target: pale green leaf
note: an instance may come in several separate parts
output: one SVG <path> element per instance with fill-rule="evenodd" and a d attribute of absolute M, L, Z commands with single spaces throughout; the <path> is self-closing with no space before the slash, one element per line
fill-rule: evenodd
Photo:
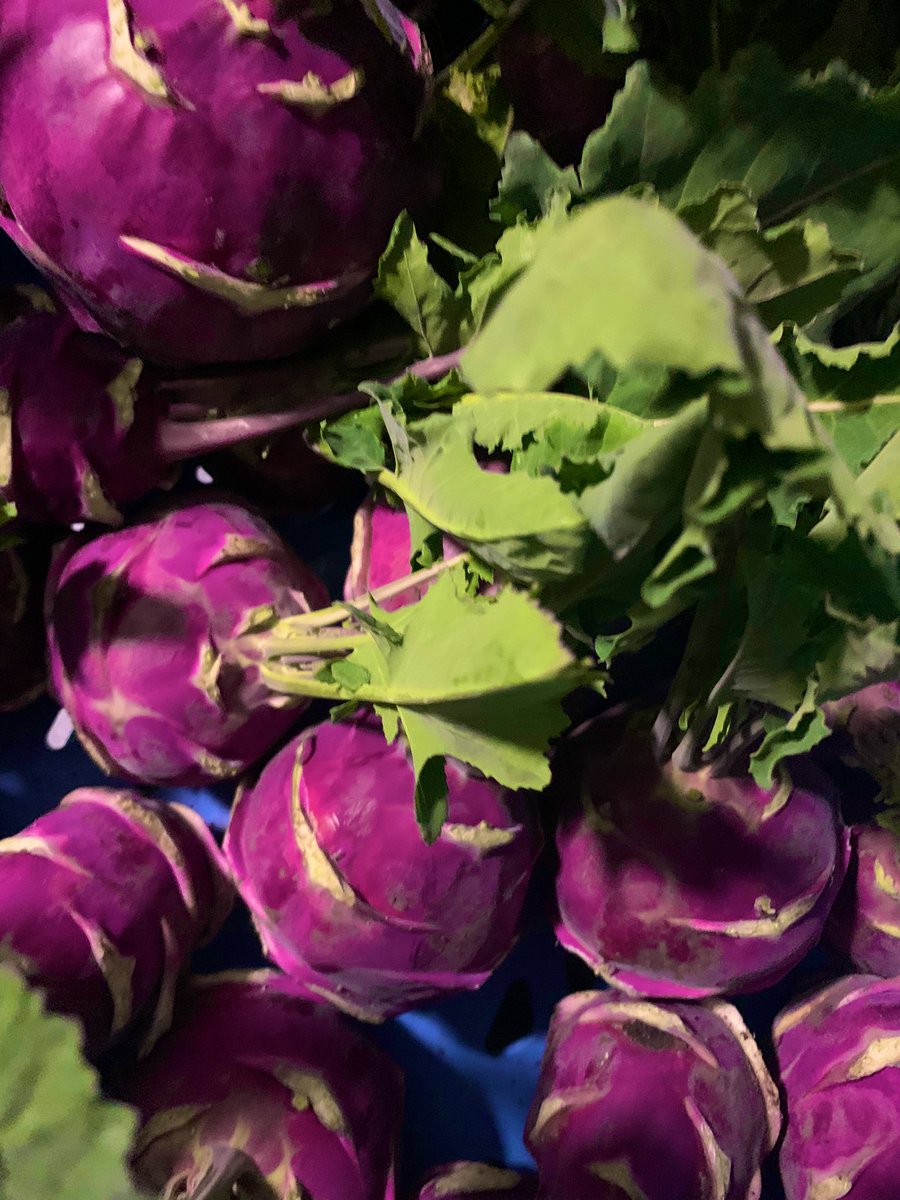
<path fill-rule="evenodd" d="M 658 544 L 681 522 L 683 500 L 707 420 L 707 407 L 703 401 L 697 401 L 669 423 L 653 427 L 623 448 L 612 471 L 607 479 L 585 490 L 579 500 L 579 506 L 613 561 L 620 561 L 642 544 Z"/>
<path fill-rule="evenodd" d="M 376 701 L 380 710 L 395 709 L 410 741 L 419 772 L 437 758 L 452 757 L 466 762 L 508 787 L 543 788 L 550 778 L 546 755 L 550 739 L 563 730 L 567 721 L 560 702 L 567 693 L 590 677 L 562 642 L 558 624 L 530 598 L 508 587 L 495 597 L 467 596 L 463 582 L 450 573 L 441 576 L 422 600 L 391 615 L 402 637 L 401 645 L 367 643 L 355 649 L 347 661 L 369 673 L 373 682 L 355 693 L 356 698 Z M 425 795 L 437 804 L 433 778 L 425 781 Z M 419 818 L 426 827 L 434 814 L 422 811 Z"/>
<path fill-rule="evenodd" d="M 72 1021 L 45 1013 L 40 993 L 31 990 L 14 973 L 0 968 L 0 1033 L 3 1067 L 0 1095 L 0 1195 L 6 1200 L 136 1200 L 125 1163 L 136 1124 L 135 1114 L 129 1108 L 100 1099 L 95 1071 L 85 1063 L 80 1053 L 81 1029 Z"/>
<path fill-rule="evenodd" d="M 527 445 L 525 461 L 536 470 L 545 467 L 558 468 L 565 459 L 582 462 L 617 449 L 647 429 L 647 423 L 627 412 L 583 398 L 564 393 L 532 392 L 496 392 L 487 397 L 472 393 L 464 397 L 455 410 L 455 419 L 472 429 L 474 441 L 489 452 L 497 450 L 520 451 Z"/>
<path fill-rule="evenodd" d="M 519 222 L 503 232 L 494 251 L 460 276 L 458 294 L 467 311 L 467 317 L 461 326 L 461 344 L 467 342 L 482 325 L 513 282 L 530 266 L 542 246 L 553 238 L 555 232 L 567 222 L 568 217 L 565 204 L 554 198 L 543 219 L 533 223 Z"/>
<path fill-rule="evenodd" d="M 574 168 L 560 168 L 534 138 L 519 130 L 511 135 L 507 144 L 497 197 L 491 204 L 492 214 L 506 226 L 511 226 L 520 220 L 535 221 L 548 214 L 556 204 L 565 208 L 578 188 L 578 178 Z"/>
<path fill-rule="evenodd" d="M 776 768 L 784 758 L 808 752 L 828 736 L 829 730 L 817 701 L 815 682 L 812 681 L 802 702 L 790 715 L 767 714 L 763 721 L 764 735 L 762 742 L 751 758 L 751 773 L 758 784 L 765 788 L 772 787 L 776 780 Z"/>
<path fill-rule="evenodd" d="M 891 439 L 860 475 L 858 482 L 862 493 L 878 502 L 886 502 L 888 509 L 896 519 L 900 520 L 900 433 L 895 433 Z"/>
<path fill-rule="evenodd" d="M 836 400 L 845 405 L 862 404 L 879 396 L 900 394 L 900 327 L 894 329 L 888 338 L 881 342 L 863 343 L 835 348 L 810 338 L 789 323 L 774 332 L 774 342 L 809 400 Z"/>
<path fill-rule="evenodd" d="M 886 341 L 835 348 L 813 341 L 792 326 L 783 326 L 775 334 L 776 344 L 810 401 L 810 405 L 854 474 L 858 474 L 900 429 L 900 334 L 896 329 Z"/>
<path fill-rule="evenodd" d="M 431 417 L 420 430 L 412 429 L 409 463 L 379 475 L 379 481 L 431 525 L 476 551 L 483 560 L 517 576 L 524 574 L 531 579 L 566 578 L 577 565 L 590 531 L 574 503 L 564 495 L 556 481 L 548 477 L 533 477 L 521 472 L 506 474 L 488 472 L 481 467 L 474 453 L 474 430 L 457 408 L 453 417 Z"/>
<path fill-rule="evenodd" d="M 530 269 L 512 286 L 487 325 L 464 353 L 461 370 L 476 391 L 487 392 L 504 389 L 537 390 L 549 387 L 570 368 L 577 369 L 599 353 L 615 368 L 663 366 L 701 376 L 715 369 L 739 371 L 743 366 L 733 330 L 733 307 L 739 296 L 736 284 L 719 259 L 703 248 L 680 221 L 664 210 L 628 197 L 617 197 L 586 206 L 543 244 Z"/>

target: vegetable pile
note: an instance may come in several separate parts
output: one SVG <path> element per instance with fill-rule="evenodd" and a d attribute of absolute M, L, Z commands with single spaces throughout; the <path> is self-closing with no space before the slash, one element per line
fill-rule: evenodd
<path fill-rule="evenodd" d="M 900 957 L 900 19 L 891 0 L 458 0 L 2 0 L 0 53 L 0 713 L 23 761 L 0 762 L 0 1197 L 132 1200 L 890 1200 L 896 1191 Z M 474 1097 L 488 1076 L 486 1111 L 507 1113 L 513 1064 L 532 1062 L 515 1122 L 483 1120 Z M 435 1137 L 428 1113 L 450 1064 L 453 1138 Z M 436 1020 L 457 1049 L 429 1043 Z"/>

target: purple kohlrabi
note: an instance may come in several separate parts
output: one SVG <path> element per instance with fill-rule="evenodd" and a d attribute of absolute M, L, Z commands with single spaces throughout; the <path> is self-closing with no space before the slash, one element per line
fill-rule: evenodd
<path fill-rule="evenodd" d="M 0 956 L 21 970 L 33 984 L 45 990 L 50 1008 L 81 1019 L 88 1050 L 97 1053 L 136 1021 L 146 1049 L 169 1027 L 176 984 L 195 947 L 216 933 L 232 905 L 233 893 L 220 852 L 202 820 L 188 809 L 143 798 L 134 793 L 101 788 L 81 788 L 67 795 L 59 806 L 16 835 L 0 842 Z"/>
<path fill-rule="evenodd" d="M 895 831 L 872 824 L 851 826 L 851 859 L 846 878 L 834 904 L 825 933 L 826 941 L 849 957 L 859 970 L 886 977 L 900 975 L 900 838 Z"/>
<path fill-rule="evenodd" d="M 315 574 L 298 560 L 266 523 L 236 505 L 195 504 L 88 541 L 75 537 L 61 547 L 48 579 L 48 632 L 52 683 L 86 749 L 107 772 L 142 782 L 192 785 L 236 775 L 261 756 L 288 731 L 303 703 L 273 693 L 259 677 L 259 652 L 247 634 L 261 615 L 294 616 L 326 603 L 327 593 Z"/>
<path fill-rule="evenodd" d="M 844 978 L 787 1008 L 774 1023 L 774 1036 L 781 1081 L 787 1101 L 787 1127 L 780 1154 L 781 1173 L 787 1200 L 885 1200 L 896 1195 L 900 1168 L 900 1139 L 897 1135 L 900 1094 L 900 980 L 855 974 Z"/>
<path fill-rule="evenodd" d="M 375 493 L 370 493 L 355 514 L 350 565 L 344 583 L 344 600 L 353 600 L 379 589 L 379 606 L 386 611 L 393 611 L 422 598 L 432 581 L 428 579 L 390 593 L 390 585 L 406 578 L 411 569 L 411 533 L 408 515 L 403 508 L 394 507 Z M 441 553 L 445 560 L 464 553 L 464 546 L 446 535 L 441 540 Z M 501 462 L 487 464 L 484 469 L 495 474 L 507 470 Z"/>
<path fill-rule="evenodd" d="M 581 992 L 562 999 L 552 1019 L 539 1082 L 526 1127 L 526 1141 L 538 1164 L 540 1200 L 701 1200 L 759 1200 L 761 1164 L 777 1140 L 781 1125 L 778 1094 L 756 1045 L 735 1007 L 723 1001 L 662 1004 L 623 998 L 615 992 Z"/>
<path fill-rule="evenodd" d="M 630 994 L 689 999 L 765 988 L 782 978 L 818 940 L 846 868 L 847 834 L 822 783 L 765 791 L 748 776 L 716 777 L 706 769 L 691 774 L 657 762 L 648 722 L 619 715 L 590 723 L 558 753 L 554 784 L 563 810 L 557 836 L 559 859 L 557 888 L 559 940 L 609 982 Z"/>
<path fill-rule="evenodd" d="M 344 599 L 352 600 L 406 577 L 410 572 L 411 539 L 409 522 L 405 509 L 393 507 L 372 493 L 355 513 L 350 565 L 344 582 Z M 421 598 L 427 590 L 428 583 L 407 588 L 392 596 L 383 596 L 378 603 L 386 611 L 393 611 Z M 460 551 L 458 547 L 446 540 L 447 554 Z"/>
<path fill-rule="evenodd" d="M 268 956 L 316 998 L 324 999 L 361 1018 L 375 1021 L 456 991 L 478 988 L 511 948 L 540 838 L 528 802 L 450 762 L 447 766 L 449 816 L 436 843 L 427 845 L 413 816 L 414 774 L 406 749 L 399 741 L 388 745 L 375 718 L 338 724 L 327 723 L 302 733 L 267 764 L 256 783 L 239 793 L 226 836 L 225 850 L 241 894 L 250 907 Z"/>
<path fill-rule="evenodd" d="M 461 1161 L 444 1166 L 433 1172 L 418 1194 L 418 1200 L 534 1200 L 537 1193 L 537 1179 L 533 1174 L 492 1166 L 484 1163 Z"/>
<path fill-rule="evenodd" d="M 26 705 L 45 690 L 47 678 L 46 657 L 46 638 L 41 606 L 41 581 L 46 573 L 48 555 L 43 547 L 35 544 L 0 551 L 0 661 L 2 668 L 0 675 L 0 713 L 14 711 Z"/>
<path fill-rule="evenodd" d="M 0 394 L 5 395 L 7 411 L 0 416 L 9 426 L 9 459 L 5 478 L 0 479 L 0 496 L 16 504 L 18 516 L 27 521 L 68 523 L 89 520 L 115 524 L 120 520 L 118 506 L 134 500 L 162 482 L 171 470 L 156 441 L 162 411 L 152 388 L 143 383 L 141 360 L 126 357 L 113 342 L 82 332 L 67 318 L 43 311 L 22 316 L 0 334 Z"/>
<path fill-rule="evenodd" d="M 265 358 L 288 352 L 363 305 L 371 293 L 369 281 L 397 214 L 431 186 L 415 139 L 430 86 L 428 52 L 415 25 L 385 1 L 335 0 L 328 4 L 250 0 L 5 0 L 0 40 L 0 185 L 3 195 L 0 224 L 36 264 L 49 273 L 84 328 L 101 328 L 158 362 L 207 362 Z"/>
<path fill-rule="evenodd" d="M 396 1067 L 336 1012 L 300 998 L 289 981 L 271 971 L 242 976 L 236 973 L 196 979 L 178 1012 L 178 1022 L 136 1073 L 119 1083 L 115 1091 L 138 1107 L 142 1122 L 132 1155 L 136 1178 L 151 1194 L 176 1197 L 231 1196 L 288 1200 L 395 1200 L 394 1154 L 402 1103 L 402 1083 Z"/>
<path fill-rule="evenodd" d="M 884 799 L 900 804 L 900 682 L 884 682 L 869 686 L 842 699 L 827 703 L 824 707 L 827 722 L 833 730 L 844 732 L 850 739 L 854 759 L 869 772 L 881 787 Z"/>
<path fill-rule="evenodd" d="M 514 24 L 501 39 L 497 52 L 504 87 L 512 102 L 516 127 L 530 134 L 560 163 L 568 164 L 579 161 L 586 138 L 596 129 L 604 124 L 622 80 L 576 61 L 551 36 L 527 16 Z"/>

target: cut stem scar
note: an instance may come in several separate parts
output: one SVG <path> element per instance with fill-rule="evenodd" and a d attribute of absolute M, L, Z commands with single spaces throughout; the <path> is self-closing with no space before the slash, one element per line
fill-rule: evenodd
<path fill-rule="evenodd" d="M 109 57 L 111 64 L 126 76 L 150 98 L 172 104 L 174 99 L 160 71 L 141 54 L 134 44 L 129 11 L 125 0 L 107 0 L 107 4 L 110 44 Z"/>
<path fill-rule="evenodd" d="M 268 22 L 261 18 L 253 17 L 246 3 L 238 3 L 234 0 L 219 0 L 231 19 L 237 33 L 242 36 L 261 38 L 267 37 L 271 31 Z"/>
<path fill-rule="evenodd" d="M 228 274 L 211 265 L 187 257 L 149 240 L 123 234 L 118 240 L 126 249 L 174 275 L 190 286 L 227 302 L 245 316 L 261 315 L 281 310 L 311 307 L 340 298 L 368 279 L 368 271 L 354 271 L 337 278 L 312 283 L 273 287 L 248 281 Z"/>
<path fill-rule="evenodd" d="M 299 107 L 318 115 L 355 97 L 364 85 L 364 72 L 355 68 L 331 84 L 325 84 L 320 77 L 313 72 L 308 72 L 301 81 L 283 80 L 262 83 L 257 86 L 259 94 L 276 96 L 282 103 L 292 107 Z"/>

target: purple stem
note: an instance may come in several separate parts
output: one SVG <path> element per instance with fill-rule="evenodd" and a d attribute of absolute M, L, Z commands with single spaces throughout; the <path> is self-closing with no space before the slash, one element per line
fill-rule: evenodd
<path fill-rule="evenodd" d="M 337 416 L 370 403 L 372 398 L 358 390 L 351 392 L 316 398 L 287 411 L 256 413 L 246 415 L 193 421 L 166 418 L 161 421 L 158 432 L 158 450 L 167 461 L 175 462 L 207 454 L 258 437 L 263 437 L 317 420 Z M 409 374 L 425 379 L 439 379 L 458 365 L 462 352 L 458 350 L 442 356 L 432 357 L 413 364 L 400 374 L 382 382 L 391 384 Z"/>

